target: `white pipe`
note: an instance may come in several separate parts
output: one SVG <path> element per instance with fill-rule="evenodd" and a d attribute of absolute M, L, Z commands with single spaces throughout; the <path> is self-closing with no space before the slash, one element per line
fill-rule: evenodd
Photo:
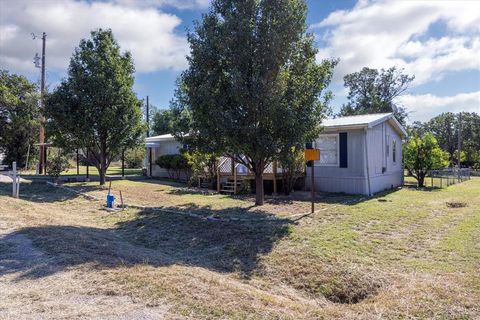
<path fill-rule="evenodd" d="M 12 176 L 12 196 L 15 197 L 17 196 L 17 190 L 16 192 L 17 186 L 17 164 L 15 160 L 12 164 L 13 171 Z"/>
<path fill-rule="evenodd" d="M 19 194 L 20 182 L 20 176 L 17 177 L 18 180 L 16 188 L 16 198 L 19 198 Z"/>

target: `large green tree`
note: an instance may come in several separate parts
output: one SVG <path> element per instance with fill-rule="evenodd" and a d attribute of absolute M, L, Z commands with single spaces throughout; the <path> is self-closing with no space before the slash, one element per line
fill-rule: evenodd
<path fill-rule="evenodd" d="M 0 152 L 5 153 L 5 163 L 9 164 L 15 160 L 19 166 L 24 167 L 29 147 L 38 141 L 39 119 L 38 101 L 39 97 L 37 86 L 29 81 L 25 77 L 14 74 L 10 74 L 7 70 L 0 70 Z"/>
<path fill-rule="evenodd" d="M 137 145 L 144 131 L 141 107 L 142 102 L 138 99 L 133 91 L 134 77 L 134 64 L 129 52 L 121 53 L 120 48 L 113 35 L 112 30 L 99 30 L 91 32 L 91 38 L 81 40 L 70 61 L 68 75 L 47 99 L 46 112 L 49 122 L 49 128 L 54 142 L 58 145 L 65 148 L 81 148 L 89 154 L 99 173 L 101 185 L 105 183 L 105 173 L 111 161 L 125 149 Z"/>
<path fill-rule="evenodd" d="M 418 187 L 424 187 L 424 180 L 429 171 L 442 168 L 448 166 L 448 154 L 440 148 L 435 138 L 432 133 L 426 133 L 423 137 L 414 135 L 407 143 L 403 145 L 403 159 L 405 166 L 418 182 Z"/>
<path fill-rule="evenodd" d="M 344 77 L 344 86 L 349 89 L 348 98 L 348 102 L 342 106 L 340 113 L 341 116 L 357 115 L 375 113 L 382 113 L 393 112 L 398 121 L 405 126 L 407 114 L 403 107 L 395 103 L 395 98 L 404 93 L 408 88 L 410 83 L 414 80 L 414 76 L 410 76 L 395 67 L 379 70 L 365 67 L 360 71 L 349 74 Z"/>
<path fill-rule="evenodd" d="M 446 112 L 435 117 L 423 124 L 423 130 L 432 133 L 437 140 L 440 147 L 449 154 L 449 160 L 451 165 L 458 164 L 458 133 L 461 132 L 461 148 L 465 155 L 465 164 L 471 166 L 480 165 L 480 115 L 476 113 L 463 112 L 455 114 L 450 112 Z"/>
<path fill-rule="evenodd" d="M 153 134 L 158 135 L 160 135 L 172 133 L 172 111 L 170 110 L 157 110 L 153 115 L 152 124 L 152 128 Z"/>
<path fill-rule="evenodd" d="M 201 22 L 196 23 L 194 32 L 188 34 L 191 52 L 188 58 L 189 68 L 182 75 L 179 88 L 178 101 L 174 102 L 175 108 L 183 116 L 188 115 L 190 120 L 190 144 L 216 151 L 235 157 L 240 162 L 248 166 L 255 173 L 256 189 L 256 205 L 262 205 L 264 200 L 263 174 L 266 166 L 285 145 L 300 145 L 316 137 L 320 130 L 320 124 L 326 108 L 320 97 L 330 80 L 335 61 L 316 62 L 313 36 L 307 34 L 306 15 L 307 6 L 304 0 L 214 0 L 208 13 L 204 15 Z"/>

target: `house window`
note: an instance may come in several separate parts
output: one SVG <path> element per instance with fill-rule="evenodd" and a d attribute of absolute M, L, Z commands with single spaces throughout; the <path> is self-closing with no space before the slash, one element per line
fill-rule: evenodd
<path fill-rule="evenodd" d="M 393 162 L 396 163 L 396 140 L 393 140 L 392 143 L 392 154 Z"/>
<path fill-rule="evenodd" d="M 319 137 L 315 142 L 315 147 L 320 149 L 320 161 L 315 161 L 315 165 L 320 166 L 338 166 L 338 157 L 339 151 L 338 134 L 324 134 Z"/>

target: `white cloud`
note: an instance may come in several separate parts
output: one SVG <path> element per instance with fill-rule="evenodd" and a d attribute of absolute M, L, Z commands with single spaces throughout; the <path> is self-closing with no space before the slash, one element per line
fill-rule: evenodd
<path fill-rule="evenodd" d="M 341 60 L 335 73 L 335 81 L 340 81 L 345 74 L 360 70 L 364 66 L 379 68 L 387 68 L 394 65 L 405 68 L 406 72 L 416 74 L 415 85 L 441 79 L 447 72 L 471 69 L 480 69 L 480 58 L 478 54 L 480 47 L 480 1 L 381 1 L 359 1 L 355 7 L 350 10 L 341 10 L 333 12 L 324 20 L 310 27 L 314 30 L 320 28 L 328 30 L 322 40 L 327 44 L 318 52 L 318 59 L 338 56 Z M 432 38 L 427 33 L 431 25 L 436 22 L 441 22 L 445 24 L 449 34 L 440 39 Z"/>
<path fill-rule="evenodd" d="M 131 51 L 138 72 L 150 72 L 168 69 L 182 70 L 186 65 L 185 57 L 188 52 L 188 45 L 184 36 L 177 30 L 181 21 L 177 16 L 165 13 L 156 8 L 144 5 L 137 7 L 120 3 L 106 2 L 92 2 L 68 0 L 50 0 L 48 1 L 0 1 L 0 67 L 9 69 L 15 72 L 30 73 L 37 72 L 33 66 L 32 59 L 35 53 L 41 51 L 40 40 L 33 41 L 30 35 L 31 31 L 40 34 L 44 30 L 47 34 L 47 50 L 46 57 L 48 69 L 55 72 L 65 72 L 74 49 L 82 38 L 89 37 L 90 31 L 99 28 L 111 28 L 122 49 Z M 165 0 L 161 2 L 173 5 L 182 1 Z M 203 0 L 193 0 L 182 3 L 203 3 Z"/>
<path fill-rule="evenodd" d="M 411 120 L 426 121 L 432 117 L 444 112 L 458 112 L 462 111 L 469 112 L 475 112 L 480 113 L 480 91 L 475 92 L 462 93 L 452 96 L 445 96 L 443 97 L 430 94 L 418 95 L 405 95 L 397 98 L 397 102 L 404 106 L 410 114 Z"/>
<path fill-rule="evenodd" d="M 138 0 L 114 0 L 114 2 L 125 5 L 140 6 L 152 7 L 152 6 L 156 7 L 160 7 L 169 6 L 184 10 L 187 9 L 203 9 L 208 7 L 210 3 L 210 0 L 144 0 L 140 1 Z"/>

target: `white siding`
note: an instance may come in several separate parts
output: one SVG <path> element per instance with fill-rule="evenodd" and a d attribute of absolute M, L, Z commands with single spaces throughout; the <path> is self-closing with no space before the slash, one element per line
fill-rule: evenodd
<path fill-rule="evenodd" d="M 335 166 L 322 166 L 317 162 L 314 169 L 315 181 L 315 190 L 326 192 L 342 192 L 350 194 L 363 194 L 367 193 L 365 176 L 364 171 L 364 130 L 356 129 L 358 130 L 342 130 L 334 133 L 347 132 L 347 142 L 348 164 L 348 168 L 340 168 L 338 164 Z M 310 189 L 311 183 L 311 168 L 306 168 L 306 183 L 307 189 Z M 331 135 L 331 132 L 326 133 Z"/>
<path fill-rule="evenodd" d="M 182 144 L 177 141 L 163 141 L 159 143 L 159 148 L 152 148 L 152 177 L 168 177 L 168 172 L 164 169 L 155 164 L 156 159 L 162 155 L 173 154 L 179 154 L 182 147 Z M 148 160 L 147 162 L 147 170 L 149 170 Z"/>
<path fill-rule="evenodd" d="M 398 134 L 388 122 L 384 122 L 372 128 L 367 131 L 369 165 L 370 177 L 370 183 L 371 193 L 375 193 L 402 185 L 403 179 L 402 154 L 402 143 L 400 135 Z M 393 162 L 393 140 L 396 144 L 396 162 Z"/>

